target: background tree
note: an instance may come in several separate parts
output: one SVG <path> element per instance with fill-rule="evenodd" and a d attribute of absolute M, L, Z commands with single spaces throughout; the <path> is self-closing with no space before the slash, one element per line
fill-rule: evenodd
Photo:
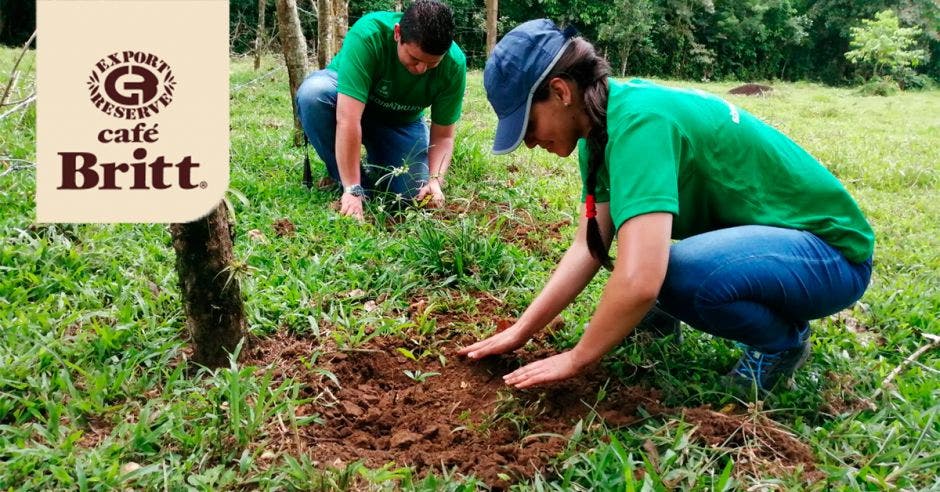
<path fill-rule="evenodd" d="M 276 0 L 278 23 L 281 47 L 283 52 L 289 77 L 290 92 L 295 124 L 294 141 L 298 146 L 304 143 L 303 132 L 298 116 L 296 105 L 295 96 L 297 89 L 303 80 L 308 70 L 306 46 L 306 41 L 301 29 L 295 0 Z"/>
<path fill-rule="evenodd" d="M 265 26 L 265 20 L 266 0 L 258 0 L 258 25 L 255 42 L 254 53 L 255 57 L 254 60 L 254 68 L 256 71 L 260 67 L 260 63 L 263 49 L 264 49 L 264 42 L 266 29 Z"/>
<path fill-rule="evenodd" d="M 325 68 L 331 61 L 334 54 L 334 36 L 335 29 L 332 24 L 334 21 L 332 0 L 311 0 L 311 3 L 315 6 L 317 14 L 317 54 L 318 68 Z"/>
<path fill-rule="evenodd" d="M 853 49 L 845 53 L 845 57 L 853 63 L 867 65 L 870 69 L 870 78 L 879 78 L 883 75 L 891 75 L 897 77 L 904 70 L 919 63 L 927 55 L 923 49 L 912 49 L 916 44 L 916 38 L 922 33 L 921 29 L 914 27 L 901 27 L 897 15 L 891 10 L 885 10 L 876 14 L 873 19 L 862 20 L 862 26 L 851 28 L 852 36 L 850 45 Z"/>
<path fill-rule="evenodd" d="M 173 247 L 176 253 L 176 265 L 187 324 L 191 334 L 194 349 L 193 362 L 209 367 L 219 367 L 227 365 L 229 357 L 246 336 L 246 321 L 239 283 L 236 274 L 238 269 L 233 253 L 233 234 L 227 211 L 227 205 L 223 202 L 206 216 L 191 222 L 171 224 L 170 229 Z"/>
<path fill-rule="evenodd" d="M 612 15 L 598 28 L 598 41 L 609 48 L 608 57 L 612 65 L 619 66 L 619 75 L 625 76 L 631 54 L 643 48 L 650 50 L 651 46 L 650 34 L 655 21 L 653 15 L 651 0 L 615 0 Z"/>
<path fill-rule="evenodd" d="M 498 30 L 497 24 L 498 16 L 498 0 L 486 0 L 485 4 L 486 12 L 486 52 L 488 56 L 494 49 L 497 42 Z"/>
<path fill-rule="evenodd" d="M 348 0 L 333 0 L 333 12 L 334 16 L 333 21 L 333 55 L 339 52 L 348 29 L 348 21 L 349 17 L 348 4 Z"/>

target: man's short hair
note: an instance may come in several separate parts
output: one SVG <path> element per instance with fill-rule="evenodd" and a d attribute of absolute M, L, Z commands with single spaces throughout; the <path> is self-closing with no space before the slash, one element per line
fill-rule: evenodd
<path fill-rule="evenodd" d="M 421 50 L 430 55 L 437 56 L 444 55 L 449 49 L 453 41 L 455 27 L 452 10 L 447 5 L 436 0 L 415 0 L 405 11 L 399 23 L 401 43 L 417 43 Z"/>

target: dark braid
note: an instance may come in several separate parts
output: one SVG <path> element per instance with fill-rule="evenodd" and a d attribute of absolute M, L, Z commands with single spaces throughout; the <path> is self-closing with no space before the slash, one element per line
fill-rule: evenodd
<path fill-rule="evenodd" d="M 587 138 L 589 154 L 586 182 L 587 193 L 586 204 L 586 215 L 588 219 L 586 235 L 587 245 L 592 256 L 599 261 L 608 270 L 612 269 L 612 261 L 602 237 L 596 217 L 596 207 L 595 196 L 597 184 L 597 176 L 604 163 L 606 146 L 608 141 L 607 122 L 608 77 L 610 76 L 610 68 L 608 62 L 597 54 L 593 46 L 583 38 L 575 37 L 533 95 L 533 102 L 545 101 L 550 96 L 549 81 L 558 76 L 575 82 L 582 92 L 583 104 L 588 117 L 591 122 L 591 130 Z"/>

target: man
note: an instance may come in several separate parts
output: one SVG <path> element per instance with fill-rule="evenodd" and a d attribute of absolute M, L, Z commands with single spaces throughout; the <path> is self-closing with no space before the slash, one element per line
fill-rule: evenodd
<path fill-rule="evenodd" d="M 453 152 L 455 125 L 460 116 L 466 80 L 466 62 L 464 54 L 453 40 L 454 24 L 452 10 L 436 0 L 415 0 L 404 13 L 376 12 L 365 15 L 350 28 L 338 54 L 327 68 L 310 74 L 297 90 L 297 108 L 306 135 L 325 165 L 330 176 L 344 187 L 339 210 L 344 215 L 363 219 L 363 200 L 376 192 L 389 192 L 402 199 L 428 200 L 438 207 L 445 201 L 442 186 Z M 431 106 L 431 124 L 429 130 L 422 118 L 424 108 Z M 368 163 L 360 165 L 360 148 L 365 144 Z"/>

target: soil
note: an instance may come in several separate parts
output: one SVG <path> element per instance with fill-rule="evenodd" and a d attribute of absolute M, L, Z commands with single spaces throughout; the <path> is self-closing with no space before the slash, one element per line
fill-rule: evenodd
<path fill-rule="evenodd" d="M 761 96 L 769 94 L 773 91 L 772 87 L 764 85 L 752 83 L 748 83 L 734 88 L 729 91 L 730 94 L 752 96 L 756 95 Z"/>
<path fill-rule="evenodd" d="M 280 334 L 257 341 L 248 354 L 247 363 L 274 366 L 275 381 L 290 377 L 303 383 L 302 397 L 316 399 L 298 409 L 298 416 L 318 414 L 322 422 L 298 428 L 296 434 L 282 424 L 269 426 L 269 451 L 294 455 L 307 454 L 322 468 L 340 468 L 359 460 L 372 469 L 389 464 L 412 467 L 418 477 L 443 470 L 476 477 L 497 490 L 539 472 L 551 476 L 558 457 L 566 450 L 576 426 L 583 420 L 584 428 L 629 426 L 641 420 L 640 413 L 684 419 L 696 426 L 694 434 L 703 443 L 728 449 L 738 464 L 736 474 L 745 470 L 758 470 L 761 476 L 785 476 L 800 468 L 811 474 L 815 469 L 813 455 L 807 446 L 760 413 L 715 412 L 707 407 L 678 409 L 662 406 L 659 390 L 622 384 L 599 367 L 570 381 L 532 390 L 513 390 L 504 384 L 501 377 L 524 364 L 553 354 L 553 349 L 543 348 L 472 362 L 456 355 L 457 348 L 473 341 L 462 337 L 438 342 L 425 357 L 413 361 L 398 349 L 404 349 L 417 356 L 426 348 L 398 338 L 375 338 L 364 346 L 342 351 L 313 340 Z M 310 371 L 302 361 L 318 350 L 322 354 L 315 364 L 329 373 Z M 602 401 L 596 401 L 601 387 L 605 395 Z"/>
<path fill-rule="evenodd" d="M 819 474 L 814 465 L 815 459 L 808 445 L 800 441 L 791 433 L 785 430 L 760 411 L 752 411 L 741 414 L 716 412 L 706 406 L 682 410 L 684 420 L 697 426 L 694 434 L 697 439 L 712 447 L 728 449 L 735 462 L 737 475 L 766 476 L 782 477 L 793 473 L 798 466 L 806 472 L 807 479 L 815 478 Z"/>
<path fill-rule="evenodd" d="M 288 218 L 282 218 L 275 221 L 273 225 L 274 230 L 277 237 L 294 237 L 296 234 L 296 227 Z"/>

